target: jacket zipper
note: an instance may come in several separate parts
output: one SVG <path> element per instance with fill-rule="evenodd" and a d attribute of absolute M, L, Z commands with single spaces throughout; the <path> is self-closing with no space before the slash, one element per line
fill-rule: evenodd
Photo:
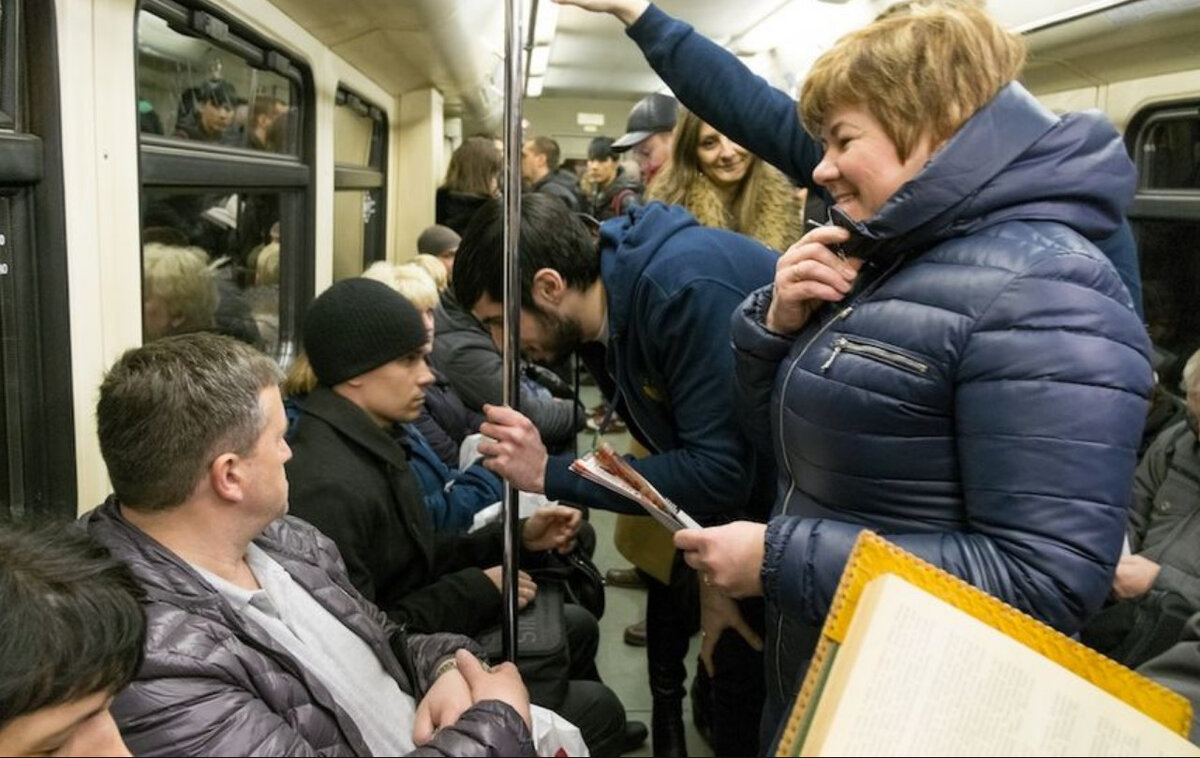
<path fill-rule="evenodd" d="M 882 362 L 923 376 L 928 373 L 929 365 L 896 351 L 843 336 L 837 338 L 834 342 L 834 349 L 831 355 L 820 368 L 821 372 L 825 373 L 830 369 L 837 358 L 843 353 L 855 354 Z"/>
<path fill-rule="evenodd" d="M 781 456 L 788 475 L 789 486 L 779 515 L 788 515 L 792 496 L 795 490 L 795 477 L 786 454 L 782 454 L 785 449 L 784 428 L 784 413 L 789 378 L 802 358 L 817 340 L 835 323 L 843 321 L 851 315 L 856 303 L 867 297 L 891 275 L 905 261 L 906 255 L 900 255 L 886 271 L 854 298 L 852 302 L 827 321 L 805 345 L 789 365 L 781 386 L 781 395 L 779 403 L 779 419 L 778 424 Z M 786 695 L 782 681 L 781 658 L 783 614 L 778 612 L 775 633 L 775 650 L 774 683 L 782 701 L 786 703 Z"/>

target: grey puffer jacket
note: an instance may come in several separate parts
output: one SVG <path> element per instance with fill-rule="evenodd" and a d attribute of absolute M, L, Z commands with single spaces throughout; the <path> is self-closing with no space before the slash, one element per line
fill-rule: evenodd
<path fill-rule="evenodd" d="M 147 655 L 133 683 L 116 698 L 111 710 L 129 747 L 137 755 L 346 756 L 371 754 L 355 723 L 336 703 L 328 690 L 266 632 L 244 621 L 235 610 L 186 563 L 123 518 L 114 497 L 83 517 L 87 530 L 130 568 L 146 591 Z M 322 605 L 368 643 L 403 690 L 419 700 L 431 683 L 429 678 L 438 660 L 461 647 L 481 654 L 475 642 L 459 635 L 405 635 L 353 588 L 334 544 L 306 522 L 285 516 L 270 525 L 255 541 Z M 485 701 L 466 711 L 454 725 L 441 730 L 430 743 L 409 754 L 416 756 L 485 756 L 534 755 L 528 728 L 513 708 L 498 701 Z"/>

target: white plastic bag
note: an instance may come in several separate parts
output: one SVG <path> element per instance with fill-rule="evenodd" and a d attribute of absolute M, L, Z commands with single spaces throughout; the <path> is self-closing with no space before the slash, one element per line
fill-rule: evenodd
<path fill-rule="evenodd" d="M 533 724 L 533 739 L 536 754 L 543 758 L 562 758 L 566 756 L 589 756 L 589 752 L 578 727 L 553 711 L 531 704 L 531 713 Z"/>

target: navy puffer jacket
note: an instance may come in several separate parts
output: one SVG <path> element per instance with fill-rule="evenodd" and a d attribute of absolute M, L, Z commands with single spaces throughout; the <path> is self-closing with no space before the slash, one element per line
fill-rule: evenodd
<path fill-rule="evenodd" d="M 864 268 L 853 292 L 841 303 L 827 305 L 798 335 L 776 335 L 763 327 L 771 288 L 752 294 L 733 317 L 740 399 L 749 429 L 768 429 L 780 468 L 781 488 L 768 532 L 762 580 L 769 610 L 768 684 L 777 708 L 811 651 L 813 631 L 823 620 L 855 536 L 866 527 L 1065 632 L 1076 630 L 1107 596 L 1127 517 L 1136 454 L 1152 383 L 1147 336 L 1111 263 L 1089 242 L 1116 231 L 1133 190 L 1134 171 L 1117 133 L 1095 113 L 1057 118 L 1014 82 L 971 118 L 915 178 L 903 186 L 859 231 L 879 245 L 881 261 Z"/>

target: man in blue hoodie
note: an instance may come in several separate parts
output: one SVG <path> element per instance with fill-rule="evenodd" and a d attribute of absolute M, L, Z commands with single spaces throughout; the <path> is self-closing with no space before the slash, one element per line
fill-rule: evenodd
<path fill-rule="evenodd" d="M 696 32 L 688 23 L 675 19 L 647 0 L 556 0 L 559 4 L 573 5 L 592 11 L 609 13 L 627 25 L 626 34 L 637 44 L 648 62 L 681 102 L 705 122 L 823 198 L 829 199 L 823 188 L 813 182 L 812 171 L 822 158 L 822 147 L 804 129 L 797 114 L 797 103 L 785 92 L 775 88 L 755 74 L 732 53 Z M 1136 242 L 1127 220 L 1113 234 L 1091 240 L 1112 263 L 1129 292 L 1138 315 L 1142 317 L 1142 296 Z"/>
<path fill-rule="evenodd" d="M 561 203 L 533 194 L 522 199 L 521 236 L 521 350 L 532 359 L 553 362 L 574 351 L 585 361 L 606 399 L 629 424 L 630 433 L 652 454 L 631 464 L 667 496 L 704 524 L 720 524 L 742 516 L 763 519 L 770 507 L 774 484 L 770 458 L 756 454 L 740 433 L 735 408 L 733 357 L 730 348 L 730 314 L 747 294 L 773 279 L 777 255 L 756 241 L 730 232 L 702 227 L 684 209 L 651 203 L 602 224 L 598 242 Z M 762 605 L 740 603 L 704 592 L 705 613 L 726 619 L 720 626 L 708 625 L 714 670 L 714 747 L 719 754 L 746 755 L 756 751 L 756 721 L 762 698 L 758 635 L 747 622 L 761 630 Z M 573 455 L 548 456 L 531 422 L 513 409 L 488 406 L 482 432 L 496 441 L 480 443 L 486 466 L 525 491 L 544 493 L 548 498 L 626 513 L 641 513 L 635 504 L 570 472 Z M 465 232 L 456 260 L 454 285 L 457 298 L 502 342 L 503 208 L 496 199 L 480 209 Z M 655 616 L 672 603 L 671 591 L 662 585 L 648 600 L 648 648 L 654 704 L 655 755 L 672 754 L 683 746 L 679 705 L 683 696 L 683 656 L 663 652 L 688 640 Z M 670 676 L 655 676 L 656 661 L 675 660 L 678 671 Z M 661 736 L 673 732 L 671 721 L 679 726 L 678 744 L 661 745 Z"/>

